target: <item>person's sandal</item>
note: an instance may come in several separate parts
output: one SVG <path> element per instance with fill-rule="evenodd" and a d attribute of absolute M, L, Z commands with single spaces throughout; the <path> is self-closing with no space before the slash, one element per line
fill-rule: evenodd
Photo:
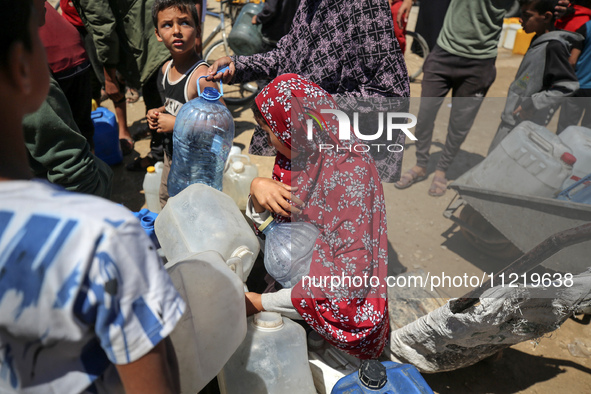
<path fill-rule="evenodd" d="M 401 177 L 399 181 L 393 185 L 398 189 L 405 189 L 409 187 L 413 184 L 425 180 L 427 177 L 427 175 L 420 175 L 416 172 L 410 169 L 404 173 Z"/>
<path fill-rule="evenodd" d="M 435 197 L 440 197 L 444 195 L 446 193 L 448 180 L 446 178 L 438 177 L 434 177 L 428 192 L 429 195 Z"/>

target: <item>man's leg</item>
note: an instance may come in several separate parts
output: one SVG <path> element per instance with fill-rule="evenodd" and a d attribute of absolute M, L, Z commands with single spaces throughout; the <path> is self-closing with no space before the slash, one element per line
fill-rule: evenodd
<path fill-rule="evenodd" d="M 424 74 L 421 86 L 421 101 L 419 111 L 417 118 L 417 125 L 415 129 L 417 166 L 426 169 L 429 158 L 429 152 L 431 145 L 434 125 L 436 117 L 444 98 L 452 87 L 452 82 L 449 76 L 452 71 L 448 68 L 449 54 L 437 46 L 433 50 L 428 56 L 424 64 L 423 72 Z"/>
<path fill-rule="evenodd" d="M 436 170 L 443 176 L 459 151 L 473 124 L 483 100 L 496 77 L 495 59 L 487 59 L 483 60 L 458 58 L 458 63 L 455 68 L 452 106 L 446 141 L 442 154 L 437 165 Z"/>
<path fill-rule="evenodd" d="M 558 135 L 568 127 L 572 125 L 577 125 L 583 114 L 584 109 L 581 105 L 585 99 L 578 97 L 578 92 L 573 96 L 575 97 L 570 97 L 563 101 L 560 112 L 556 133 Z"/>

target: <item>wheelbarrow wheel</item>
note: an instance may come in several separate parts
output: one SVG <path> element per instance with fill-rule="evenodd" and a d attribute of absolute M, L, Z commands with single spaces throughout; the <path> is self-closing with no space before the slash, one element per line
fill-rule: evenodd
<path fill-rule="evenodd" d="M 515 259 L 524 254 L 496 229 L 479 213 L 469 205 L 464 205 L 458 217 L 469 226 L 460 226 L 460 231 L 470 244 L 479 250 L 492 257 L 503 259 Z M 470 228 L 474 229 L 478 234 L 477 236 Z"/>

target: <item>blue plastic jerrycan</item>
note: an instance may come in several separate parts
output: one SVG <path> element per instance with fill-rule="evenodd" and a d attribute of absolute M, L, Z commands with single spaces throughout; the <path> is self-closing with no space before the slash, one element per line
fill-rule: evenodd
<path fill-rule="evenodd" d="M 158 214 L 150 211 L 144 208 L 138 212 L 132 212 L 139 220 L 142 227 L 146 233 L 150 238 L 158 250 L 160 247 L 160 245 L 154 229 L 154 224 Z"/>
<path fill-rule="evenodd" d="M 419 372 L 414 366 L 407 364 L 401 364 L 389 361 L 381 362 L 374 360 L 364 360 L 361 365 L 358 372 L 353 373 L 340 379 L 332 389 L 331 394 L 362 394 L 369 393 L 374 394 L 378 393 L 401 394 L 433 394 L 433 392 Z"/>
<path fill-rule="evenodd" d="M 95 155 L 109 165 L 114 165 L 120 163 L 123 159 L 121 148 L 119 142 L 119 135 L 118 126 L 115 114 L 103 107 L 99 107 L 91 113 L 91 116 L 95 129 L 93 138 L 95 147 Z"/>

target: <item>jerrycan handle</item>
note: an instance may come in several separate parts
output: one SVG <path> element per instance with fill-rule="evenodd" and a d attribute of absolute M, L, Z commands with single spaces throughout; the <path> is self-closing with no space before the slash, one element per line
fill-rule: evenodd
<path fill-rule="evenodd" d="M 200 79 L 205 78 L 208 76 L 202 76 L 198 78 L 197 85 L 198 97 L 201 97 L 200 83 Z M 221 78 L 219 82 L 220 86 L 220 99 L 223 95 L 223 83 Z M 216 74 L 221 72 L 222 73 L 223 73 L 228 70 L 230 69 L 228 68 L 230 67 L 226 66 L 216 72 Z"/>
<path fill-rule="evenodd" d="M 553 152 L 553 148 L 552 144 L 547 141 L 533 132 L 529 132 L 529 138 L 537 145 L 544 150 L 550 154 L 554 153 Z"/>

